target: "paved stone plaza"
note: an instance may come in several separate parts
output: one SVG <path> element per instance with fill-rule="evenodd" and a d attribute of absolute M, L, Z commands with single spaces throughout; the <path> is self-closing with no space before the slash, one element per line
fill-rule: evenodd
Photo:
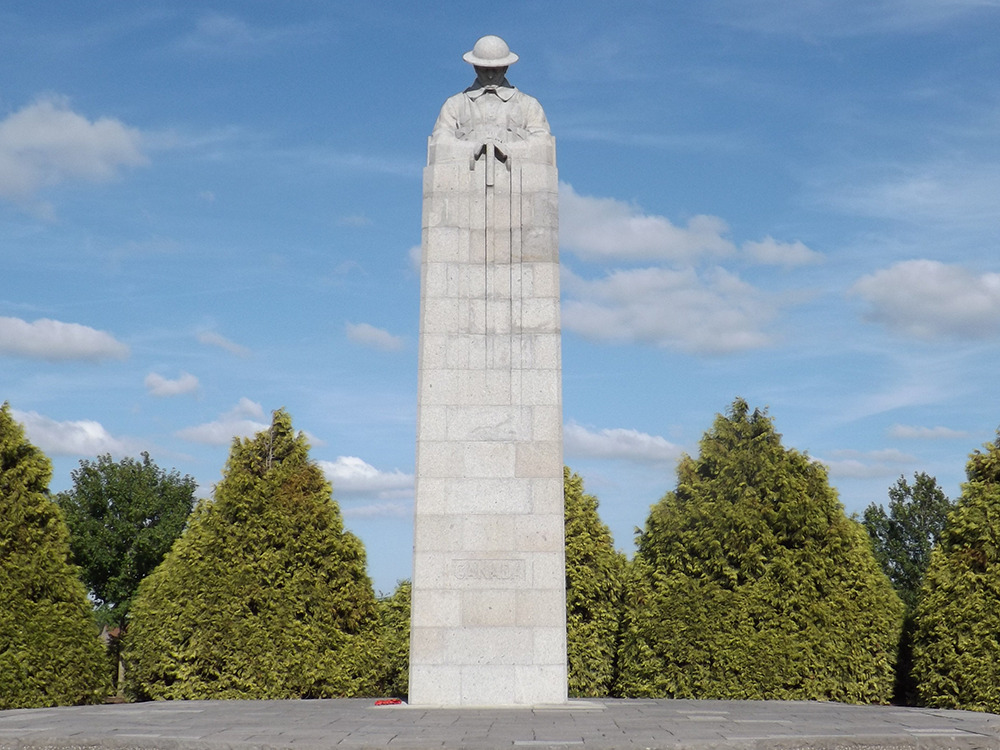
<path fill-rule="evenodd" d="M 795 748 L 988 749 L 1000 750 L 1000 716 L 973 712 L 870 706 L 846 706 L 832 703 L 651 700 L 572 701 L 564 707 L 503 709 L 376 707 L 371 699 L 309 701 L 220 701 L 170 702 L 0 711 L 0 750 L 28 748 L 141 748 L 147 750 L 198 750 L 286 748 L 467 748 L 478 750 L 497 748 L 678 748 L 791 749 Z"/>

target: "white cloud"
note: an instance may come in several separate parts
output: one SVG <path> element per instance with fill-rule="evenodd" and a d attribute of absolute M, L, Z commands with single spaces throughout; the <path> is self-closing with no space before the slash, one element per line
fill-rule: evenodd
<path fill-rule="evenodd" d="M 866 452 L 854 450 L 846 450 L 832 451 L 830 460 L 816 459 L 828 467 L 830 477 L 850 479 L 867 479 L 897 475 L 916 461 L 915 457 L 894 449 L 886 449 Z"/>
<path fill-rule="evenodd" d="M 619 459 L 640 463 L 673 463 L 681 454 L 681 449 L 660 436 L 643 433 L 633 429 L 615 428 L 593 431 L 574 422 L 569 422 L 564 427 L 564 449 L 567 455 L 590 458 Z"/>
<path fill-rule="evenodd" d="M 317 38 L 321 31 L 315 24 L 296 24 L 268 27 L 251 25 L 237 16 L 214 13 L 207 13 L 198 19 L 193 30 L 178 41 L 180 49 L 201 54 L 219 55 L 228 54 L 242 54 L 263 51 L 276 44 L 294 43 L 301 44 L 311 38 Z"/>
<path fill-rule="evenodd" d="M 664 217 L 644 214 L 638 207 L 612 198 L 600 198 L 578 195 L 568 183 L 561 183 L 559 190 L 560 230 L 560 245 L 580 257 L 589 260 L 644 260 L 691 261 L 706 255 L 729 255 L 735 252 L 735 245 L 724 236 L 728 231 L 726 223 L 718 217 L 703 215 L 693 216 L 684 228 L 676 226 Z"/>
<path fill-rule="evenodd" d="M 677 270 L 646 268 L 614 271 L 600 280 L 585 280 L 564 269 L 562 279 L 566 299 L 562 308 L 563 327 L 591 339 L 619 342 L 638 342 L 700 354 L 721 354 L 760 348 L 772 344 L 772 336 L 763 330 L 777 315 L 778 303 L 731 273 L 717 267 L 699 276 L 693 269 Z"/>
<path fill-rule="evenodd" d="M 354 507 L 341 507 L 344 518 L 411 518 L 413 512 L 412 505 L 400 502 L 383 502 Z"/>
<path fill-rule="evenodd" d="M 79 360 L 126 359 L 129 354 L 129 347 L 115 339 L 111 334 L 87 326 L 48 319 L 40 319 L 30 323 L 18 318 L 0 317 L 0 354 L 9 354 L 52 361 Z"/>
<path fill-rule="evenodd" d="M 247 347 L 237 344 L 215 332 L 209 331 L 202 331 L 197 334 L 197 340 L 203 344 L 217 347 L 237 356 L 244 357 L 248 357 L 251 352 Z"/>
<path fill-rule="evenodd" d="M 768 236 L 763 240 L 758 242 L 748 241 L 743 243 L 742 250 L 748 257 L 758 263 L 768 265 L 778 265 L 786 267 L 791 267 L 822 262 L 822 254 L 809 248 L 800 241 L 789 243 L 782 243 Z"/>
<path fill-rule="evenodd" d="M 95 456 L 107 453 L 121 455 L 137 452 L 137 447 L 133 441 L 114 437 L 97 420 L 57 421 L 34 412 L 22 412 L 12 409 L 11 412 L 15 419 L 23 425 L 30 441 L 46 453 L 52 455 L 83 456 Z"/>
<path fill-rule="evenodd" d="M 333 485 L 335 498 L 341 494 L 374 496 L 382 499 L 412 496 L 414 480 L 414 476 L 397 470 L 390 472 L 380 471 L 360 458 L 349 456 L 340 456 L 334 461 L 319 461 L 318 463 L 327 478 Z"/>
<path fill-rule="evenodd" d="M 869 303 L 864 319 L 883 325 L 894 332 L 926 340 L 950 337 L 965 339 L 990 338 L 1000 334 L 1000 273 L 985 273 L 978 276 L 960 267 L 929 260 L 909 260 L 862 277 L 849 290 Z"/>
<path fill-rule="evenodd" d="M 168 397 L 192 393 L 199 389 L 199 381 L 197 377 L 186 372 L 181 372 L 179 377 L 173 381 L 155 373 L 149 373 L 144 380 L 144 384 L 151 395 L 159 397 Z"/>
<path fill-rule="evenodd" d="M 411 268 L 419 273 L 421 268 L 422 258 L 422 246 L 418 244 L 411 247 L 408 251 L 408 257 Z"/>
<path fill-rule="evenodd" d="M 226 445 L 235 437 L 247 437 L 269 428 L 269 424 L 259 421 L 265 418 L 264 410 L 260 404 L 243 396 L 233 409 L 221 415 L 218 420 L 183 429 L 174 434 L 178 437 L 188 441 L 212 445 Z"/>
<path fill-rule="evenodd" d="M 923 439 L 927 440 L 968 438 L 970 434 L 964 431 L 956 430 L 942 426 L 928 427 L 894 424 L 889 428 L 888 433 L 890 437 L 901 439 Z"/>
<path fill-rule="evenodd" d="M 356 324 L 348 322 L 345 326 L 347 337 L 351 340 L 362 345 L 386 351 L 397 351 L 402 349 L 404 345 L 404 338 L 394 335 L 383 329 L 378 328 L 366 323 L 360 323 Z"/>
<path fill-rule="evenodd" d="M 110 118 L 102 118 L 92 121 L 72 111 L 64 98 L 44 96 L 0 121 L 0 197 L 18 201 L 30 199 L 39 189 L 74 179 L 96 182 L 109 180 L 116 176 L 121 167 L 138 166 L 148 162 L 141 149 L 142 137 L 138 131 Z"/>

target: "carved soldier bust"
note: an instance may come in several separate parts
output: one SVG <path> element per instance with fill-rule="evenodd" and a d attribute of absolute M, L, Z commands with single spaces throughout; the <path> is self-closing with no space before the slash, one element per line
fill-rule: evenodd
<path fill-rule="evenodd" d="M 488 35 L 479 39 L 472 50 L 463 55 L 463 59 L 474 66 L 477 79 L 464 91 L 447 99 L 441 110 L 431 136 L 431 143 L 466 142 L 472 150 L 477 150 L 485 143 L 510 144 L 527 141 L 537 136 L 549 136 L 550 130 L 543 109 L 536 99 L 520 91 L 510 84 L 506 77 L 507 68 L 519 59 L 509 48 L 506 42 L 498 36 Z"/>

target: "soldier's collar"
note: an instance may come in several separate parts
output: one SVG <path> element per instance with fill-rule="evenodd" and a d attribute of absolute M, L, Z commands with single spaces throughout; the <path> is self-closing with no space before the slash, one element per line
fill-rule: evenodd
<path fill-rule="evenodd" d="M 485 87 L 480 85 L 478 81 L 468 88 L 465 92 L 469 98 L 475 100 L 487 93 L 492 93 L 499 97 L 504 102 L 509 101 L 513 96 L 516 90 L 505 78 L 501 83 L 496 86 Z"/>

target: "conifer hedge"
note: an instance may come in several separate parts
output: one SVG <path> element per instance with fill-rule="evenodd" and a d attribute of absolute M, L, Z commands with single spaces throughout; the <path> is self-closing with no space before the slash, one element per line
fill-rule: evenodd
<path fill-rule="evenodd" d="M 967 481 L 962 487 L 962 494 L 948 518 L 938 547 L 933 551 L 916 609 L 913 654 L 913 673 L 920 702 L 931 706 L 1000 712 L 1000 436 L 999 432 L 996 441 L 973 453 L 966 467 Z"/>
<path fill-rule="evenodd" d="M 126 655 L 128 691 L 136 698 L 174 699 L 229 698 L 260 699 L 350 696 L 374 691 L 379 665 L 379 639 L 375 597 L 365 570 L 365 556 L 360 540 L 344 530 L 340 511 L 318 466 L 309 459 L 306 437 L 293 431 L 289 415 L 281 410 L 274 413 L 271 427 L 252 438 L 235 440 L 222 480 L 216 488 L 213 501 L 198 504 L 187 527 L 159 567 L 142 582 L 133 604 Z"/>
<path fill-rule="evenodd" d="M 380 623 L 381 647 L 378 683 L 375 691 L 378 695 L 402 698 L 406 698 L 408 691 L 411 602 L 412 586 L 410 580 L 403 580 L 398 582 L 393 595 L 378 600 L 378 610 Z"/>
<path fill-rule="evenodd" d="M 564 466 L 566 570 L 568 683 L 569 695 L 576 697 L 601 697 L 610 695 L 614 680 L 625 569 L 627 561 L 624 555 L 615 549 L 609 529 L 599 518 L 597 497 L 584 493 L 583 479 Z"/>
<path fill-rule="evenodd" d="M 104 652 L 83 583 L 78 576 L 79 570 L 70 563 L 69 533 L 58 507 L 47 496 L 52 471 L 49 459 L 25 438 L 23 428 L 13 419 L 7 402 L 0 407 L 0 709 L 49 706 L 100 702 L 109 692 Z"/>
<path fill-rule="evenodd" d="M 894 654 L 901 626 L 903 605 L 875 560 L 864 528 L 846 516 L 823 467 L 799 452 L 784 449 L 767 412 L 750 411 L 746 402 L 737 398 L 727 416 L 720 415 L 701 441 L 699 458 L 684 457 L 678 467 L 678 486 L 652 507 L 630 571 L 617 688 L 619 695 L 733 699 L 816 699 L 856 703 L 887 702 L 892 695 Z"/>

